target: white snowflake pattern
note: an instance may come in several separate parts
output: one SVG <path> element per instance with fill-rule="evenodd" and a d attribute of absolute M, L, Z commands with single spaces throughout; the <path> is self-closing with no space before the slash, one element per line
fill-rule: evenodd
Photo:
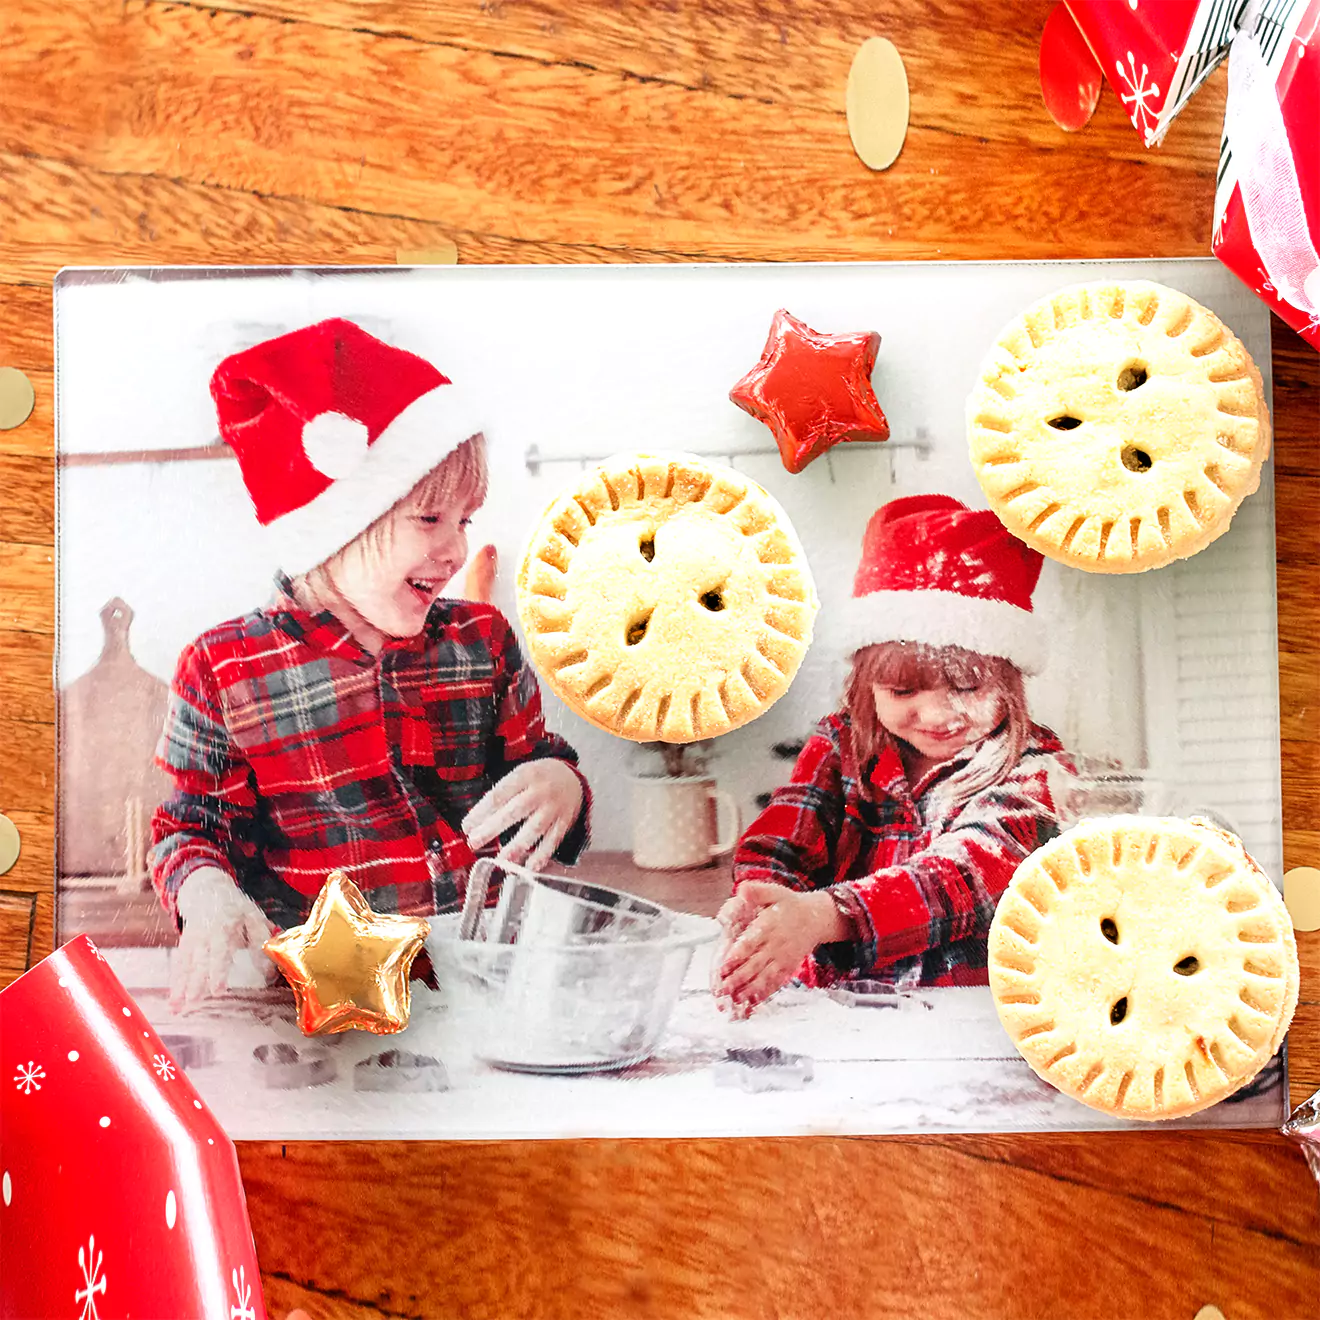
<path fill-rule="evenodd" d="M 251 1305 L 252 1295 L 252 1286 L 246 1282 L 244 1265 L 231 1272 L 231 1279 L 237 1300 L 237 1304 L 230 1307 L 230 1320 L 256 1320 L 256 1313 Z"/>
<path fill-rule="evenodd" d="M 75 1304 L 82 1303 L 83 1308 L 77 1320 L 99 1320 L 96 1299 L 98 1293 L 104 1295 L 107 1287 L 106 1276 L 102 1273 L 103 1253 L 96 1251 L 94 1237 L 90 1235 L 86 1249 L 79 1245 L 78 1252 L 78 1263 L 83 1275 L 83 1287 L 75 1291 Z"/>
<path fill-rule="evenodd" d="M 1127 55 L 1128 66 L 1126 70 L 1122 61 L 1116 61 L 1115 67 L 1118 77 L 1129 87 L 1131 95 L 1120 90 L 1120 98 L 1126 107 L 1134 125 L 1146 136 L 1148 144 L 1157 118 L 1157 111 L 1154 104 L 1160 96 L 1160 88 L 1155 82 L 1147 82 L 1149 67 L 1143 62 L 1139 76 L 1136 72 L 1134 54 L 1128 50 Z"/>
<path fill-rule="evenodd" d="M 14 1079 L 16 1088 L 22 1091 L 24 1095 L 30 1095 L 32 1091 L 41 1089 L 41 1080 L 47 1076 L 41 1065 L 29 1059 L 28 1064 L 19 1064 Z"/>
<path fill-rule="evenodd" d="M 176 1066 L 172 1060 L 165 1055 L 156 1052 L 153 1056 L 153 1066 L 159 1077 L 166 1082 L 175 1079 Z"/>

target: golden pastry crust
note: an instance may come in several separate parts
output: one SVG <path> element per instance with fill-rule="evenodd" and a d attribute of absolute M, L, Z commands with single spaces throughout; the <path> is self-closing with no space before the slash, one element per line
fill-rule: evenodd
<path fill-rule="evenodd" d="M 1183 1116 L 1211 1106 L 1249 1082 L 1279 1049 L 1297 1003 L 1299 976 L 1295 939 L 1282 898 L 1234 837 L 1202 821 L 1123 816 L 1082 822 L 1037 850 L 1019 866 L 996 911 L 989 938 L 989 981 L 1001 1022 L 1034 1071 L 1054 1086 L 1088 1106 L 1114 1116 L 1152 1120 Z"/>
<path fill-rule="evenodd" d="M 589 471 L 552 502 L 531 532 L 517 575 L 517 604 L 531 659 L 552 690 L 576 712 L 599 727 L 632 740 L 683 743 L 728 732 L 761 714 L 788 688 L 810 641 L 818 602 L 806 558 L 784 511 L 762 487 L 733 471 L 685 454 L 629 454 L 607 460 Z"/>
<path fill-rule="evenodd" d="M 1224 532 L 1242 499 L 1256 490 L 1270 444 L 1270 422 L 1260 374 L 1245 348 L 1212 312 L 1176 290 L 1148 282 L 1082 284 L 1063 289 L 1029 308 L 1004 329 L 989 352 L 967 404 L 971 461 L 991 506 L 1012 533 L 1047 556 L 1089 571 L 1119 573 L 1144 571 L 1196 553 Z"/>

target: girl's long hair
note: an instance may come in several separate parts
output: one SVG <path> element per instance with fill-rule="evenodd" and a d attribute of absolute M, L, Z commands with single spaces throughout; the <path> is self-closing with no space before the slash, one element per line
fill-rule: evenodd
<path fill-rule="evenodd" d="M 864 792 L 869 790 L 864 768 L 897 740 L 878 721 L 873 688 L 877 686 L 919 689 L 968 687 L 975 683 L 995 688 L 1003 703 L 1003 717 L 991 737 L 1002 737 L 1002 744 L 993 758 L 978 765 L 975 758 L 947 782 L 943 791 L 951 795 L 950 810 L 956 810 L 981 791 L 1003 781 L 1017 765 L 1028 742 L 1031 726 L 1021 671 L 1008 659 L 977 654 L 958 647 L 936 648 L 909 642 L 888 642 L 861 648 L 855 653 L 844 696 Z"/>

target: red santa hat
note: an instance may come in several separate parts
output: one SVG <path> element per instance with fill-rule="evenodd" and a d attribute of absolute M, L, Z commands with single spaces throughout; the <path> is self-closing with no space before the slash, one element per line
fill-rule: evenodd
<path fill-rule="evenodd" d="M 222 361 L 210 381 L 222 438 L 234 449 L 259 522 L 271 530 L 284 571 L 298 574 L 324 561 L 372 524 L 464 441 L 482 430 L 451 381 L 423 358 L 380 341 L 349 320 L 330 319 L 259 344 Z"/>
<path fill-rule="evenodd" d="M 1043 556 L 1010 534 L 991 511 L 974 511 L 945 494 L 894 499 L 874 513 L 866 530 L 847 623 L 847 652 L 883 642 L 904 641 L 939 648 L 953 646 L 978 654 L 1007 658 L 1025 673 L 1039 672 L 1045 652 L 1043 632 L 1032 608 L 1032 596 L 1042 568 Z"/>

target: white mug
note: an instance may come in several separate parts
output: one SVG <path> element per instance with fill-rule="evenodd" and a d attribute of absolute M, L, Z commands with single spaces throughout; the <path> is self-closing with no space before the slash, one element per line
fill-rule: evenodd
<path fill-rule="evenodd" d="M 733 796 L 718 788 L 710 776 L 640 777 L 632 778 L 633 861 L 639 868 L 654 870 L 679 870 L 703 867 L 732 852 L 738 842 L 740 826 L 739 812 Z"/>

